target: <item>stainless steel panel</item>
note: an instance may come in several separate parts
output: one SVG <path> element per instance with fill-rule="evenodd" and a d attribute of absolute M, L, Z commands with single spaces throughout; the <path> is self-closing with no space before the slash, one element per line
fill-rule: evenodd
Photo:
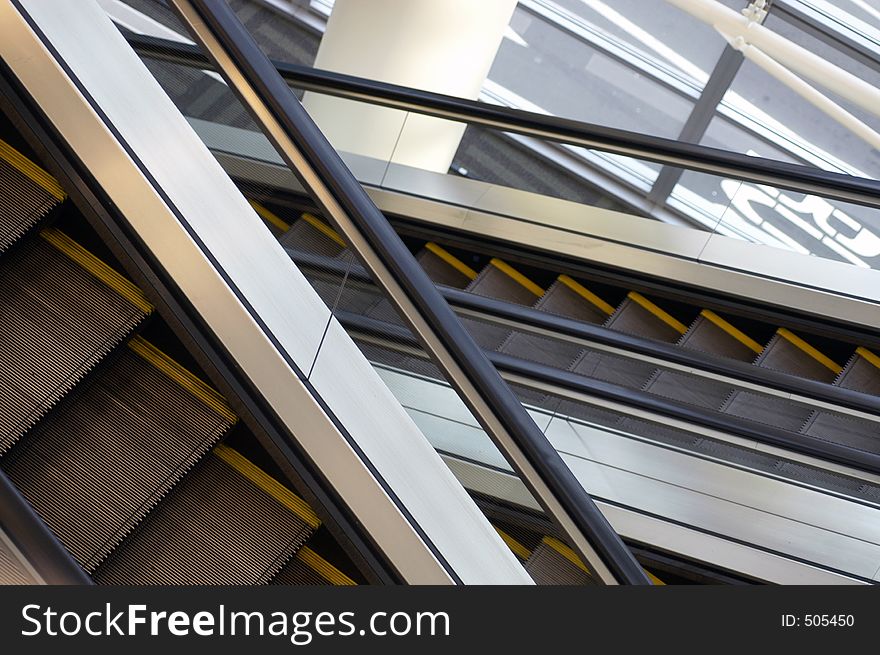
<path fill-rule="evenodd" d="M 361 354 L 335 318 L 329 327 L 309 380 L 323 399 L 335 409 L 337 417 L 347 426 L 367 457 L 380 471 L 392 489 L 406 500 L 407 509 L 460 576 L 469 582 L 486 584 L 514 581 L 524 584 L 528 581 L 520 564 L 509 550 L 499 553 L 503 543 L 417 428 L 400 404 L 395 401 L 379 376 Z M 409 550 L 400 538 L 393 546 L 403 558 Z"/>

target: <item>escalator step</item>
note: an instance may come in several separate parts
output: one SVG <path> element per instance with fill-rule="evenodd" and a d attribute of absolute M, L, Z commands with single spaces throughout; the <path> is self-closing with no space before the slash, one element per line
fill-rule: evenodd
<path fill-rule="evenodd" d="M 208 456 L 138 528 L 96 574 L 96 581 L 103 584 L 263 584 L 271 580 L 321 523 L 304 502 L 232 449 L 220 445 Z"/>
<path fill-rule="evenodd" d="M 80 564 L 91 572 L 211 447 L 235 421 L 235 416 L 217 393 L 140 338 L 135 338 L 93 383 L 65 403 L 38 426 L 3 465 L 10 478 Z"/>
<path fill-rule="evenodd" d="M 610 354 L 593 351 L 585 351 L 582 357 L 572 366 L 571 371 L 587 377 L 607 382 L 630 389 L 642 389 L 649 379 L 654 375 L 656 368 L 653 364 Z"/>
<path fill-rule="evenodd" d="M 733 391 L 730 386 L 721 382 L 674 371 L 664 370 L 658 370 L 646 384 L 644 390 L 662 397 L 696 406 L 704 409 L 717 410 L 721 407 Z"/>
<path fill-rule="evenodd" d="M 132 330 L 153 309 L 140 290 L 57 230 L 44 230 L 28 249 L 9 261 L 0 272 L 0 295 L 4 300 L 0 310 L 0 452 L 4 452 Z"/>
<path fill-rule="evenodd" d="M 432 242 L 428 242 L 417 256 L 417 260 L 434 283 L 455 288 L 463 289 L 478 277 L 478 273 L 443 248 Z"/>
<path fill-rule="evenodd" d="M 490 262 L 468 286 L 466 290 L 479 295 L 522 305 L 531 306 L 543 296 L 544 290 L 510 266 L 497 258 L 493 258 Z"/>
<path fill-rule="evenodd" d="M 832 412 L 820 411 L 814 411 L 802 429 L 802 433 L 808 435 L 849 446 L 857 449 L 874 453 L 880 453 L 880 424 L 859 418 L 846 416 Z"/>
<path fill-rule="evenodd" d="M 21 561 L 19 554 L 14 551 L 12 545 L 8 542 L 5 534 L 0 529 L 0 585 L 31 585 L 38 584 L 39 581 L 30 568 L 25 563 Z"/>
<path fill-rule="evenodd" d="M 537 585 L 588 585 L 596 584 L 575 553 L 566 545 L 551 537 L 545 537 L 525 563 L 525 568 Z"/>
<path fill-rule="evenodd" d="M 564 370 L 568 370 L 580 356 L 584 349 L 582 346 L 568 342 L 523 332 L 512 332 L 508 338 L 498 347 L 498 351 L 507 354 L 526 360 Z"/>
<path fill-rule="evenodd" d="M 794 432 L 798 432 L 808 419 L 812 410 L 808 407 L 780 397 L 759 394 L 749 391 L 735 390 L 721 408 L 722 412 L 763 424 L 776 427 Z"/>
<path fill-rule="evenodd" d="M 538 301 L 535 305 L 536 309 L 550 313 L 594 324 L 603 324 L 613 312 L 614 308 L 570 277 L 561 275 Z"/>
<path fill-rule="evenodd" d="M 671 343 L 676 343 L 687 330 L 683 324 L 643 296 L 635 292 L 629 292 L 624 300 L 605 323 L 605 327 L 622 332 Z"/>
<path fill-rule="evenodd" d="M 319 255 L 332 258 L 347 258 L 351 256 L 343 239 L 328 225 L 322 220 L 309 213 L 304 213 L 299 220 L 296 220 L 290 228 L 280 236 L 279 242 L 284 246 Z"/>
<path fill-rule="evenodd" d="M 5 250 L 65 198 L 65 194 L 56 180 L 43 170 L 5 142 L 0 139 L 0 253 Z"/>
<path fill-rule="evenodd" d="M 876 395 L 880 395 L 880 357 L 863 347 L 859 347 L 847 363 L 843 370 L 833 384 L 848 389 Z"/>
<path fill-rule="evenodd" d="M 763 350 L 762 346 L 713 312 L 704 309 L 677 343 L 680 347 L 751 363 Z"/>
<path fill-rule="evenodd" d="M 772 369 L 802 377 L 830 383 L 842 372 L 842 368 L 795 334 L 784 328 L 779 328 L 762 353 L 756 358 L 754 363 L 759 366 Z"/>
<path fill-rule="evenodd" d="M 284 585 L 318 585 L 353 586 L 357 584 L 348 576 L 329 563 L 316 552 L 307 546 L 303 546 L 297 552 L 273 579 L 271 584 Z"/>

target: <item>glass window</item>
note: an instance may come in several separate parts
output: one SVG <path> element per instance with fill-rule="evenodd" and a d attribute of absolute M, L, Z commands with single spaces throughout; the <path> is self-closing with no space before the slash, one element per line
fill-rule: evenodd
<path fill-rule="evenodd" d="M 746 121 L 754 121 L 754 129 L 763 131 L 779 146 L 801 158 L 804 162 L 821 168 L 876 178 L 880 177 L 880 153 L 852 132 L 755 65 L 745 61 L 724 99 L 727 108 L 744 117 Z M 880 73 L 854 60 L 821 40 L 798 29 L 783 20 L 770 15 L 764 23 L 767 27 L 874 86 L 880 86 Z M 880 118 L 840 98 L 816 85 L 826 95 L 875 130 L 880 131 Z M 742 151 L 749 146 L 737 140 L 724 144 L 729 148 Z"/>

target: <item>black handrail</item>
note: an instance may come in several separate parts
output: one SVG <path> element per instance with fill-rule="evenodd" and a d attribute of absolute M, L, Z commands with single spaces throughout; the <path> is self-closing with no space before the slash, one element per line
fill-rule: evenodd
<path fill-rule="evenodd" d="M 13 542 L 17 548 L 45 583 L 61 585 L 91 585 L 93 582 L 14 486 L 5 474 L 0 470 L 0 527 Z"/>
<path fill-rule="evenodd" d="M 651 584 L 645 573 L 574 475 L 531 418 L 451 310 L 424 271 L 309 116 L 289 87 L 226 3 L 206 0 L 175 0 L 175 5 L 186 23 L 186 16 L 180 5 L 186 5 L 197 13 L 239 75 L 256 95 L 256 100 L 267 109 L 317 180 L 304 184 L 320 207 L 332 218 L 329 203 L 340 207 L 373 253 L 390 273 L 424 320 L 433 330 L 433 335 L 478 392 L 481 401 L 491 408 L 493 418 L 508 434 L 572 523 L 617 581 L 632 584 Z M 253 111 L 254 98 L 242 98 L 244 105 Z M 463 393 L 463 399 L 479 418 L 480 414 Z M 313 191 L 318 184 L 329 198 Z M 288 161 L 293 171 L 302 176 L 299 167 Z M 522 476 L 525 483 L 536 493 L 527 476 Z M 255 112 L 258 125 L 266 122 Z M 231 88 L 236 89 L 235 80 L 227 79 Z M 564 532 L 570 534 L 570 527 L 560 524 Z M 495 428 L 483 425 L 491 436 Z M 573 543 L 585 558 L 587 553 Z M 225 67 L 216 62 L 221 73 Z M 284 157 L 287 149 L 279 148 Z"/>
<path fill-rule="evenodd" d="M 880 181 L 821 170 L 817 168 L 748 155 L 599 125 L 454 97 L 273 60 L 274 66 L 288 83 L 300 89 L 466 123 L 551 141 L 579 146 L 715 175 L 727 176 L 760 184 L 766 184 L 799 192 L 880 208 Z M 194 46 L 127 32 L 126 37 L 138 54 L 193 67 L 204 67 L 210 63 Z"/>
<path fill-rule="evenodd" d="M 682 421 L 692 426 L 716 430 L 732 436 L 773 446 L 787 451 L 838 464 L 875 475 L 880 474 L 880 454 L 769 425 L 762 425 L 748 419 L 703 408 L 658 396 L 642 390 L 631 389 L 612 383 L 594 379 L 568 371 L 520 358 L 509 354 L 486 350 L 485 355 L 500 371 L 518 376 L 519 380 L 542 384 L 544 390 L 572 391 L 594 399 L 610 401 L 628 407 L 646 411 L 658 416 Z M 381 335 L 393 342 L 417 346 L 417 342 L 405 328 L 349 311 L 338 310 L 335 315 L 345 327 L 369 335 Z"/>
<path fill-rule="evenodd" d="M 880 415 L 880 397 L 874 395 L 821 382 L 727 358 L 617 331 L 498 299 L 488 297 L 449 287 L 438 285 L 438 290 L 453 308 L 470 311 L 483 316 L 490 321 L 502 319 L 530 328 L 551 332 L 563 340 L 571 338 L 589 341 L 662 360 L 656 365 L 675 364 L 732 378 L 731 384 L 740 381 L 757 384 L 788 393 L 875 415 Z M 338 275 L 372 284 L 370 278 L 364 273 L 349 268 L 345 262 L 287 247 L 286 251 L 298 265 L 334 272 Z"/>

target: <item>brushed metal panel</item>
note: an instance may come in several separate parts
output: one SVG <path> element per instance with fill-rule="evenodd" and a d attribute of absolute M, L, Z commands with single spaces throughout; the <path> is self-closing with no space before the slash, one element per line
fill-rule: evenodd
<path fill-rule="evenodd" d="M 407 509 L 458 574 L 468 582 L 485 584 L 516 581 L 525 585 L 528 579 L 520 564 L 509 550 L 502 555 L 499 551 L 504 544 L 413 422 L 351 340 L 335 318 L 329 327 L 309 379 L 319 394 L 335 411 L 338 418 L 345 424 L 366 456 L 381 473 L 390 486 L 405 502 Z"/>

